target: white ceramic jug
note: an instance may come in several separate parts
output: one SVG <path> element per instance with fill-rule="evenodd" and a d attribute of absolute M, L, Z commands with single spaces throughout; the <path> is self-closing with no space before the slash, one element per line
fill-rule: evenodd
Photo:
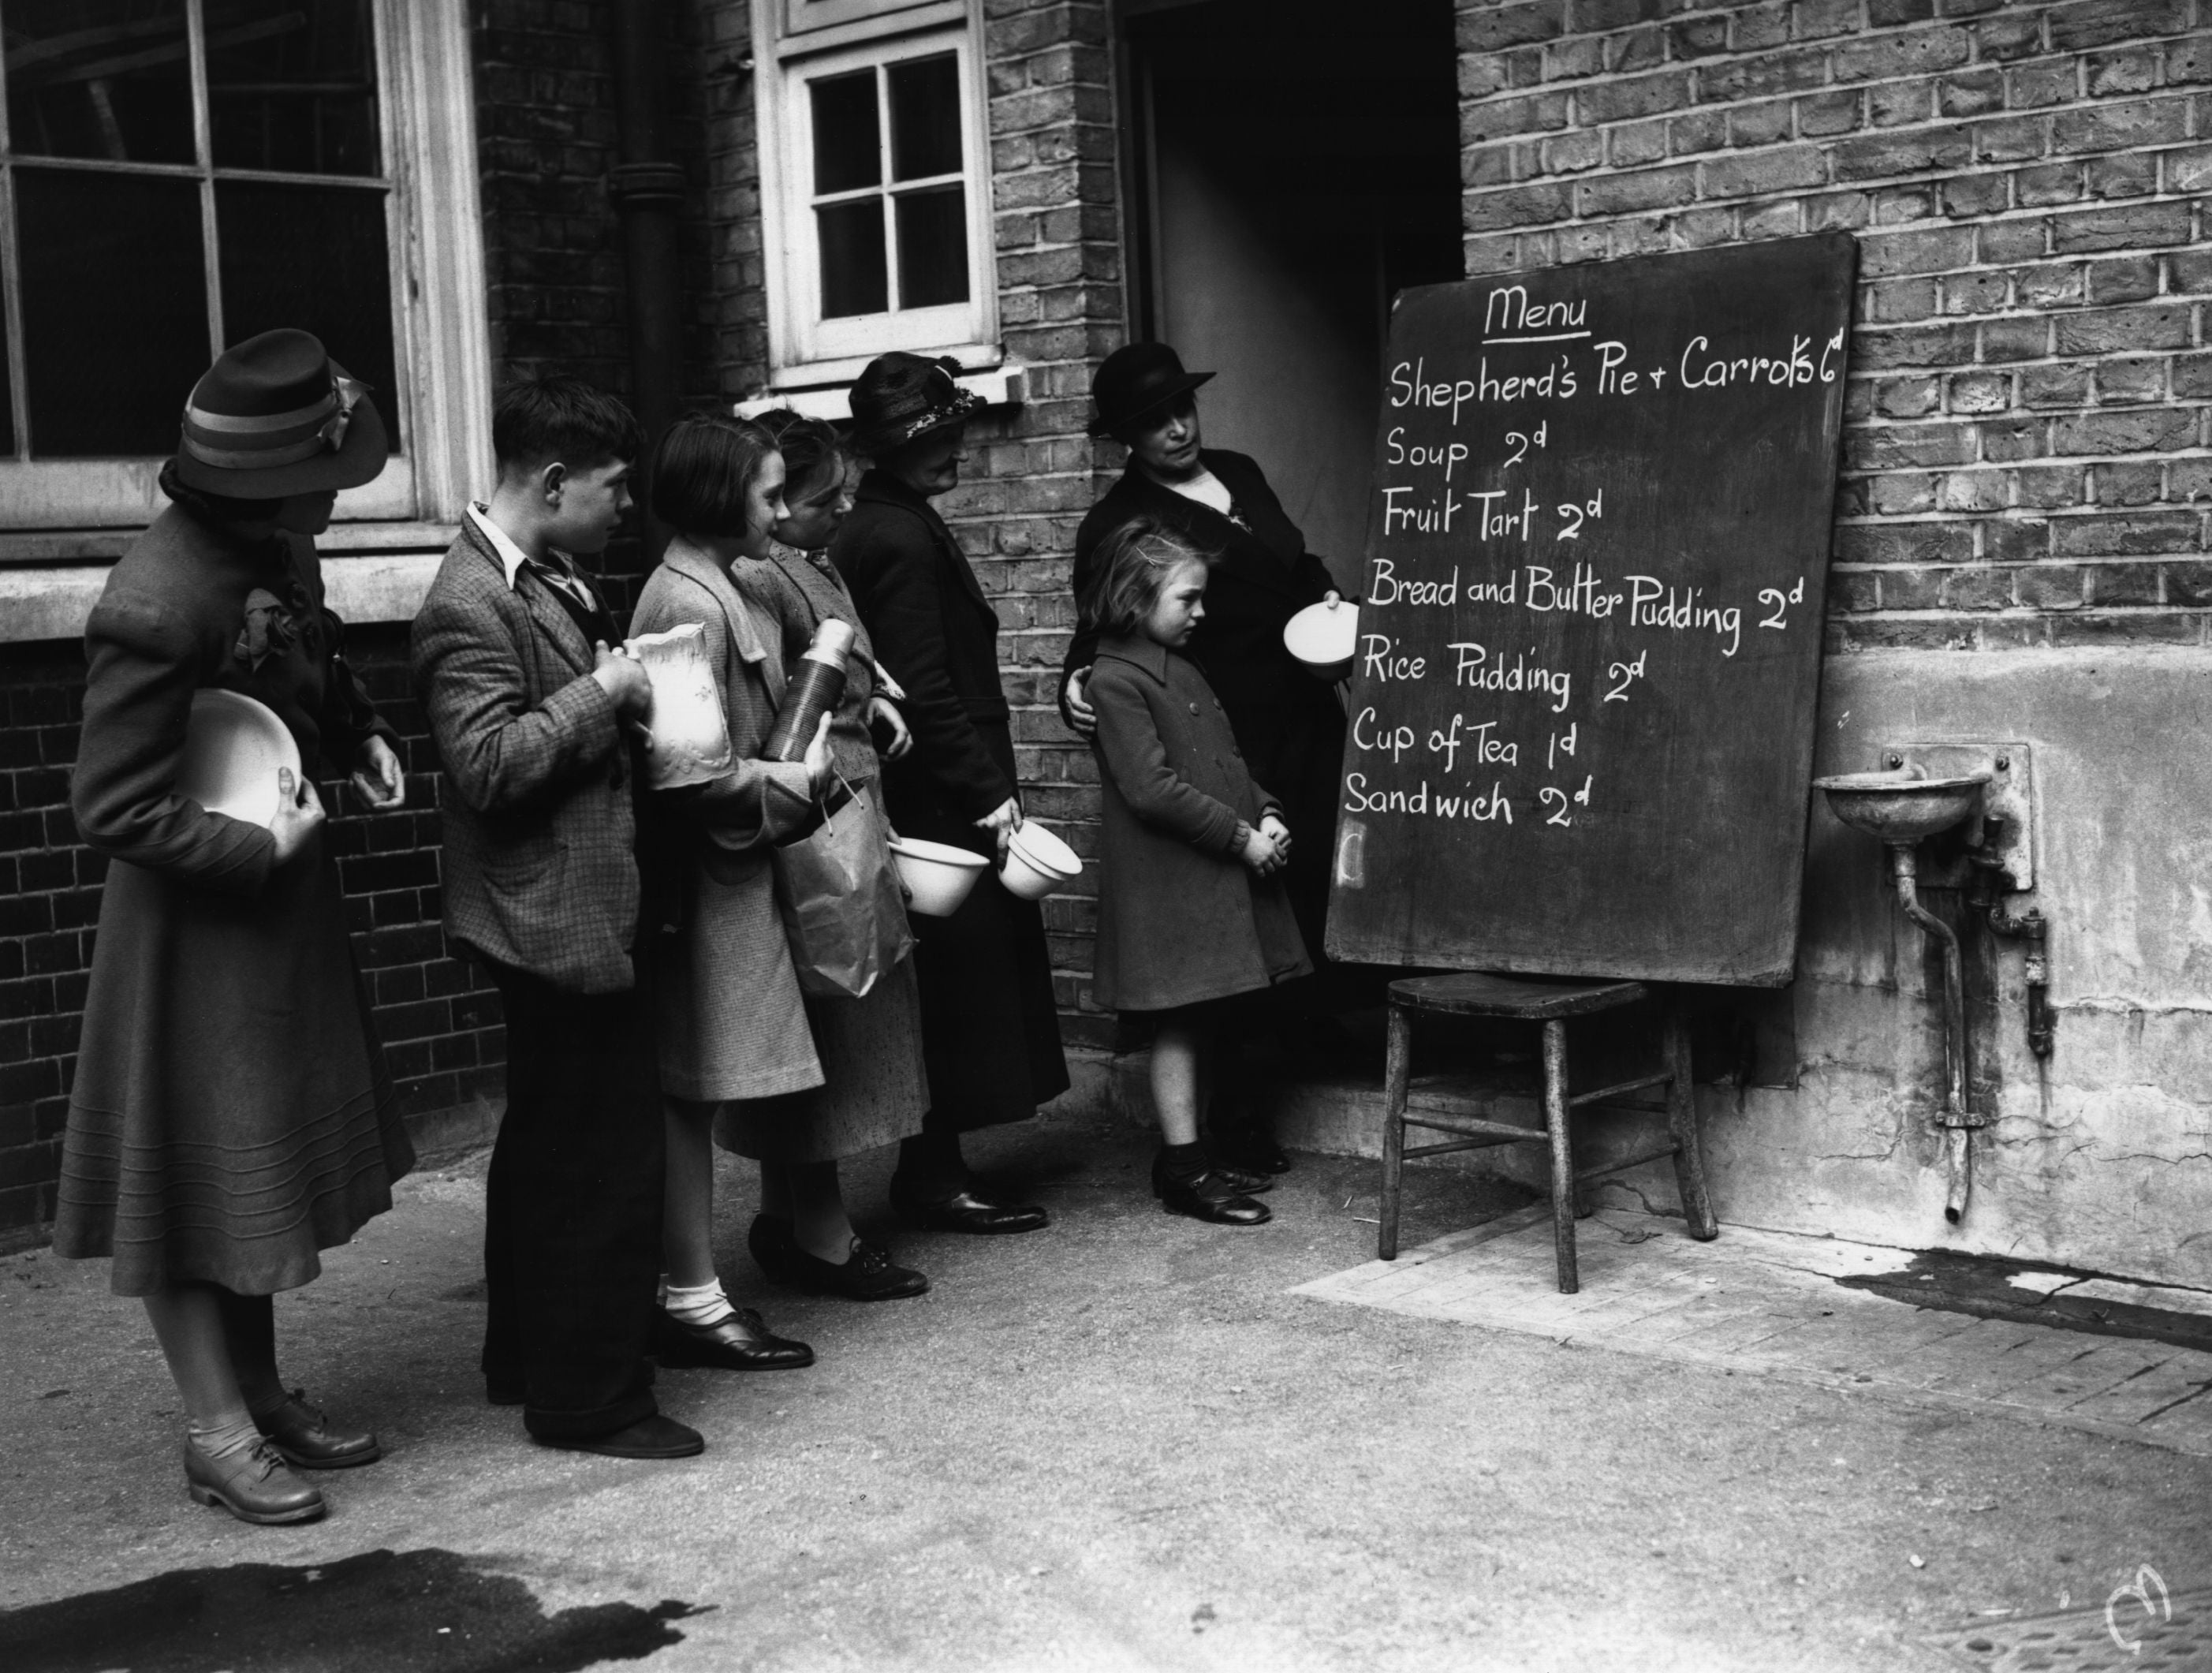
<path fill-rule="evenodd" d="M 645 668 L 653 689 L 653 700 L 647 723 L 653 745 L 647 770 L 647 784 L 656 789 L 708 782 L 728 771 L 733 755 L 719 690 L 703 648 L 703 624 L 692 623 L 628 640 L 626 648 Z"/>

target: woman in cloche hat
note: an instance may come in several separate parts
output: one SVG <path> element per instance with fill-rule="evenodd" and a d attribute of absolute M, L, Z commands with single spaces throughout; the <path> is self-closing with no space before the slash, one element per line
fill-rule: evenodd
<path fill-rule="evenodd" d="M 337 1428 L 276 1370 L 271 1297 L 318 1275 L 319 1250 L 341 1244 L 391 1202 L 390 1184 L 413 1163 L 349 946 L 344 907 L 313 776 L 345 771 L 370 809 L 399 807 L 404 786 L 391 732 L 343 660 L 311 538 L 327 526 L 337 492 L 374 478 L 388 456 L 384 426 L 364 392 L 307 332 L 278 329 L 225 352 L 192 389 L 161 485 L 173 502 L 116 563 L 86 629 L 88 679 L 71 809 L 83 839 L 109 863 L 66 1128 L 53 1244 L 64 1257 L 109 1257 L 113 1292 L 143 1299 L 189 1417 L 184 1464 L 191 1497 L 254 1523 L 304 1522 L 325 1513 L 322 1493 L 296 1473 L 369 1463 L 380 1455 L 374 1435 Z M 176 788 L 198 692 L 240 692 L 271 709 L 297 745 L 304 772 L 277 770 L 269 824 L 212 812 Z"/>
<path fill-rule="evenodd" d="M 830 549 L 882 666 L 903 689 L 913 750 L 883 768 L 884 811 L 899 835 L 966 848 L 996 861 L 1022 818 L 1009 708 L 999 678 L 998 618 L 954 535 L 929 502 L 957 484 L 965 424 L 984 403 L 954 382 L 952 362 L 891 352 L 872 362 L 852 388 L 853 447 L 873 462 Z M 977 1188 L 961 1151 L 963 1132 L 1025 1119 L 1070 1084 L 1060 1044 L 1042 913 L 986 871 L 956 914 L 920 924 L 916 958 L 928 1103 L 921 1135 L 903 1140 L 890 1190 L 894 1208 L 923 1227 L 989 1235 L 1030 1232 L 1048 1223 L 1042 1208 L 997 1202 Z"/>

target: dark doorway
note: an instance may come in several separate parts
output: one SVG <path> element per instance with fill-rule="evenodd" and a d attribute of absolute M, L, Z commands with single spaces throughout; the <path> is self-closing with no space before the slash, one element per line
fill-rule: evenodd
<path fill-rule="evenodd" d="M 1207 445 L 1249 453 L 1260 461 L 1293 517 L 1348 588 L 1358 581 L 1388 305 L 1400 288 L 1462 277 L 1453 0 L 1213 0 L 1158 8 L 1137 0 L 1124 10 L 1130 154 L 1132 289 L 1138 332 L 1174 344 L 1190 368 L 1219 374 L 1201 398 Z"/>

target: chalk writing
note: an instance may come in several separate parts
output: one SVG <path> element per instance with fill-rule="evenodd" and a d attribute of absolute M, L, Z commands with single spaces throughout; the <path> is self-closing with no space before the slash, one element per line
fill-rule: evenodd
<path fill-rule="evenodd" d="M 1516 957 L 1491 967 L 1575 969 L 1542 949 L 1564 932 L 1547 898 L 1582 897 L 1580 883 L 1546 897 L 1532 881 L 1587 864 L 1650 891 L 1698 866 L 1725 866 L 1738 836 L 1677 843 L 1675 823 L 1739 804 L 1789 828 L 1756 853 L 1760 876 L 1794 880 L 1806 791 L 1775 776 L 1808 773 L 1809 730 L 1848 327 L 1850 240 L 1825 234 L 1765 246 L 1570 267 L 1407 293 L 1393 309 L 1340 805 L 1358 852 L 1338 856 L 1329 939 L 1358 958 L 1443 952 L 1455 963 L 1504 934 Z M 1475 903 L 1453 880 L 1477 863 L 1531 882 Z M 1755 925 L 1769 951 L 1730 968 L 1782 969 L 1771 946 L 1795 935 L 1794 904 Z M 1648 944 L 1663 952 L 1686 938 L 1653 932 Z M 1711 891 L 1741 890 L 1742 877 L 1715 877 Z M 1445 822 L 1466 836 L 1420 837 Z"/>

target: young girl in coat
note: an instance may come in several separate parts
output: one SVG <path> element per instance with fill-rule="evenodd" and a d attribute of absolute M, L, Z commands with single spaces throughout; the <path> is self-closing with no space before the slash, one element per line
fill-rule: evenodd
<path fill-rule="evenodd" d="M 1311 971 L 1282 881 L 1291 839 L 1275 800 L 1251 780 L 1221 704 L 1185 648 L 1203 616 L 1208 565 L 1198 548 L 1158 522 L 1142 518 L 1123 526 L 1102 550 L 1082 609 L 1101 636 L 1087 694 L 1098 720 L 1092 745 L 1102 769 L 1102 888 L 1093 993 L 1100 1004 L 1152 1019 L 1151 1085 L 1164 1138 L 1152 1172 L 1153 1189 L 1168 1210 L 1225 1224 L 1257 1226 L 1271 1217 L 1254 1196 L 1271 1182 L 1212 1162 L 1197 1134 L 1210 1085 L 1214 1029 L 1224 1002 Z"/>

